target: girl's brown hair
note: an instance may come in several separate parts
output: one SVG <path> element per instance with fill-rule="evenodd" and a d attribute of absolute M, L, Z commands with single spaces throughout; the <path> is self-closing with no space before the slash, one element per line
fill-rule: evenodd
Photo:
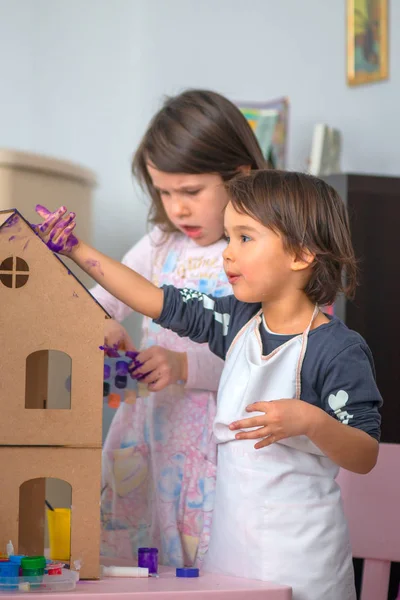
<path fill-rule="evenodd" d="M 265 168 L 266 164 L 255 136 L 249 124 L 238 108 L 227 99 L 214 92 L 203 90 L 188 90 L 177 96 L 167 99 L 161 109 L 153 118 L 133 158 L 132 172 L 144 189 L 148 191 L 152 201 L 149 214 L 149 222 L 160 225 L 164 231 L 171 232 L 176 230 L 167 217 L 158 192 L 154 188 L 147 169 L 148 162 L 152 163 L 158 170 L 170 173 L 199 174 L 218 173 L 225 182 L 237 174 L 239 168 L 245 166 L 255 169 Z"/>
<path fill-rule="evenodd" d="M 261 170 L 245 176 L 239 175 L 226 184 L 233 206 L 237 211 L 248 215 L 282 236 L 284 248 L 300 257 L 306 249 L 315 256 L 311 271 L 311 275 L 304 290 L 312 302 L 322 305 L 331 304 L 339 292 L 345 293 L 347 297 L 353 298 L 357 282 L 357 265 L 351 240 L 347 210 L 339 195 L 331 186 L 322 180 L 306 174 L 273 170 Z"/>

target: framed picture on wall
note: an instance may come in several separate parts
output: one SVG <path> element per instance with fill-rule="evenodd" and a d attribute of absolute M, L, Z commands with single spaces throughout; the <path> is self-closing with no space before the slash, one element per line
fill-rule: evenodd
<path fill-rule="evenodd" d="M 388 0 L 347 0 L 347 81 L 349 85 L 357 85 L 380 81 L 388 78 Z"/>
<path fill-rule="evenodd" d="M 254 132 L 257 138 L 263 153 L 270 167 L 278 169 L 284 169 L 286 165 L 287 151 L 288 129 L 289 101 L 287 97 L 283 97 L 278 99 L 259 103 L 247 102 L 239 102 L 237 105 L 248 121 Z"/>

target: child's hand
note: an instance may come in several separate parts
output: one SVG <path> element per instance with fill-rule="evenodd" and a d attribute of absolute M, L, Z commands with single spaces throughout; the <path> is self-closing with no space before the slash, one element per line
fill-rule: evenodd
<path fill-rule="evenodd" d="M 36 232 L 46 244 L 51 251 L 58 253 L 67 255 L 79 244 L 78 239 L 71 233 L 76 225 L 75 218 L 76 214 L 72 212 L 66 217 L 67 210 L 64 206 L 52 213 L 47 209 L 41 205 L 37 205 L 35 210 L 44 220 L 41 224 L 33 226 Z"/>
<path fill-rule="evenodd" d="M 168 350 L 160 346 L 152 346 L 143 351 L 137 356 L 137 360 L 141 362 L 143 366 L 132 371 L 136 378 L 140 374 L 148 374 L 139 382 L 147 384 L 150 391 L 160 391 L 169 385 L 181 381 L 187 380 L 187 358 L 186 353 L 176 352 Z"/>
<path fill-rule="evenodd" d="M 265 414 L 252 417 L 234 422 L 228 427 L 232 430 L 245 429 L 259 427 L 254 430 L 246 432 L 242 431 L 236 434 L 236 439 L 254 439 L 265 438 L 255 444 L 256 449 L 271 445 L 273 443 L 286 438 L 302 435 L 306 435 L 316 418 L 319 409 L 309 403 L 296 399 L 284 399 L 280 400 L 267 402 L 263 401 L 254 403 L 245 409 L 249 412 L 263 412 Z"/>
<path fill-rule="evenodd" d="M 105 345 L 109 346 L 114 347 L 118 350 L 127 351 L 137 351 L 128 333 L 124 327 L 119 323 L 113 319 L 106 319 L 105 324 L 104 337 Z"/>

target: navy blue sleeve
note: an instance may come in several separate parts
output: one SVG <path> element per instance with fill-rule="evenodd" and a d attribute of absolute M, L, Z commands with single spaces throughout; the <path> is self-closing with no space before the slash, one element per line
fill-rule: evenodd
<path fill-rule="evenodd" d="M 259 306 L 239 302 L 233 295 L 221 297 L 214 297 L 189 288 L 178 289 L 173 286 L 163 286 L 164 303 L 161 315 L 155 322 L 165 328 L 172 330 L 182 337 L 188 337 L 195 342 L 208 343 L 211 351 L 224 360 L 228 349 L 237 332 L 251 317 Z"/>
<path fill-rule="evenodd" d="M 345 348 L 332 359 L 327 366 L 321 393 L 322 406 L 326 412 L 343 423 L 364 431 L 379 441 L 381 417 L 378 409 L 383 402 L 375 381 L 375 373 L 372 355 L 367 345 L 361 342 L 357 342 Z"/>

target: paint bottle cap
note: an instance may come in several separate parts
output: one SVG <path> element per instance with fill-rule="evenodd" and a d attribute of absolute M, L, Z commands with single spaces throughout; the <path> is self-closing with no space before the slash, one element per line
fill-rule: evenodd
<path fill-rule="evenodd" d="M 176 571 L 176 577 L 183 578 L 192 578 L 199 577 L 199 569 L 197 568 L 177 568 Z"/>
<path fill-rule="evenodd" d="M 25 569 L 44 569 L 46 565 L 46 560 L 44 556 L 36 556 L 32 557 L 26 557 L 22 558 L 21 563 L 22 568 Z"/>
<path fill-rule="evenodd" d="M 10 562 L 11 562 L 15 564 L 21 565 L 21 562 L 24 557 L 25 559 L 25 556 L 23 555 L 13 555 L 9 557 Z"/>

